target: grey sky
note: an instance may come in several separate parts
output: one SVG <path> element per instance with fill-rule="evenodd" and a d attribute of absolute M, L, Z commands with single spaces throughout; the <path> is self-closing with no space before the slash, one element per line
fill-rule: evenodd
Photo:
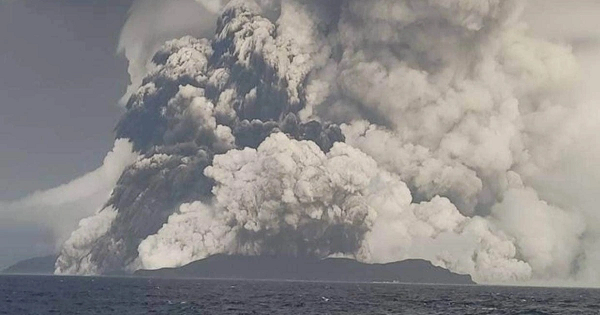
<path fill-rule="evenodd" d="M 0 200 L 18 199 L 35 190 L 47 189 L 66 182 L 99 166 L 103 158 L 113 145 L 112 129 L 121 113 L 117 103 L 127 84 L 126 59 L 115 54 L 120 29 L 126 18 L 130 0 L 28 0 L 24 1 L 0 1 L 0 144 L 2 148 L 0 156 Z"/>

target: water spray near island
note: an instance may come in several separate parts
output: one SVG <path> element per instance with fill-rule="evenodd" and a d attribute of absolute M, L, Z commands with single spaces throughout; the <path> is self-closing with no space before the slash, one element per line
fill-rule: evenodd
<path fill-rule="evenodd" d="M 585 150 L 598 153 L 598 106 L 572 97 L 581 82 L 580 67 L 571 47 L 532 37 L 520 17 L 526 3 L 516 0 L 371 0 L 267 0 L 197 1 L 203 15 L 178 25 L 188 35 L 157 44 L 180 31 L 168 28 L 149 33 L 137 15 L 164 2 L 139 1 L 123 31 L 121 47 L 130 60 L 131 83 L 124 116 L 116 127 L 118 142 L 128 141 L 138 158 L 124 170 L 104 207 L 82 222 L 63 245 L 55 268 L 58 274 L 95 274 L 179 266 L 216 254 L 277 255 L 317 257 L 342 256 L 376 264 L 418 257 L 455 272 L 470 274 L 476 282 L 503 283 L 552 280 L 599 282 L 596 263 L 600 254 L 597 208 L 585 198 L 559 198 L 561 189 L 580 170 L 578 161 L 586 161 Z M 583 182 L 594 183 L 599 171 L 592 165 Z"/>

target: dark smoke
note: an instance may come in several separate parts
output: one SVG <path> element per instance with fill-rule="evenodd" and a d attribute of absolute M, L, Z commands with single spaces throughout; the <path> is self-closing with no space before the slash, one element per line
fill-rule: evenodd
<path fill-rule="evenodd" d="M 118 212 L 108 232 L 87 246 L 90 250 L 86 262 L 95 265 L 95 272 L 105 273 L 118 272 L 128 268 L 138 256 L 137 249 L 141 241 L 156 233 L 181 204 L 209 200 L 214 182 L 203 174 L 204 169 L 211 164 L 214 156 L 234 148 L 257 147 L 273 132 L 283 132 L 293 139 L 315 141 L 323 151 L 329 151 L 335 142 L 344 140 L 341 130 L 337 125 L 312 121 L 302 124 L 296 115 L 304 106 L 303 96 L 293 101 L 286 90 L 290 85 L 258 51 L 241 54 L 238 47 L 245 42 L 256 43 L 262 39 L 252 30 L 255 25 L 269 29 L 268 36 L 273 37 L 275 28 L 270 21 L 257 15 L 252 6 L 234 6 L 224 12 L 219 20 L 215 41 L 209 41 L 186 37 L 166 43 L 151 59 L 156 69 L 143 80 L 142 87 L 127 101 L 126 112 L 116 128 L 117 137 L 130 139 L 135 149 L 143 155 L 143 159 L 137 162 L 124 172 L 105 207 L 114 209 Z M 85 272 L 79 264 L 63 255 L 57 264 L 58 271 Z M 302 238 L 293 241 L 301 247 Z M 302 86 L 298 86 L 297 91 L 305 90 Z M 355 239 L 352 248 L 359 245 Z M 308 252 L 299 248 L 295 252 Z"/>

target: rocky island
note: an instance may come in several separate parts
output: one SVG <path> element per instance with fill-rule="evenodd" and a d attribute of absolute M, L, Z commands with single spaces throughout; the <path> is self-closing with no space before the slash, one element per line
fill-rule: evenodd
<path fill-rule="evenodd" d="M 135 272 L 136 276 L 147 277 L 170 278 L 232 279 L 263 280 L 327 281 L 342 282 L 387 282 L 433 284 L 475 284 L 470 275 L 462 275 L 453 273 L 443 268 L 434 266 L 428 261 L 414 259 L 385 264 L 366 264 L 351 259 L 339 258 L 316 259 L 291 257 L 256 256 L 239 256 L 215 255 L 178 268 L 168 268 L 157 270 L 140 270 Z"/>

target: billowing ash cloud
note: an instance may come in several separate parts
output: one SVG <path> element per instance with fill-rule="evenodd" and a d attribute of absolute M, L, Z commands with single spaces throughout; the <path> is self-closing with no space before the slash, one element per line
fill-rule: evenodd
<path fill-rule="evenodd" d="M 145 77 L 127 104 L 127 112 L 117 126 L 117 137 L 129 139 L 141 157 L 124 171 L 103 211 L 84 221 L 65 244 L 57 264 L 57 273 L 90 274 L 179 266 L 215 253 L 299 255 L 320 257 L 343 255 L 369 262 L 385 262 L 409 258 L 424 258 L 454 271 L 468 273 L 485 282 L 542 281 L 550 279 L 575 279 L 589 273 L 597 242 L 587 209 L 552 203 L 539 180 L 563 159 L 561 152 L 589 127 L 577 123 L 588 108 L 566 100 L 564 90 L 577 83 L 579 68 L 570 48 L 530 37 L 519 20 L 522 1 L 420 0 L 304 0 L 270 1 L 235 0 L 229 1 L 197 1 L 211 12 L 220 12 L 214 37 L 205 40 L 187 36 L 166 42 L 147 63 Z"/>
<path fill-rule="evenodd" d="M 23 229 L 42 231 L 47 249 L 40 254 L 48 255 L 48 251 L 54 251 L 66 240 L 81 219 L 94 214 L 106 201 L 123 171 L 136 160 L 137 156 L 133 151 L 131 143 L 123 139 L 115 141 L 114 148 L 106 155 L 102 166 L 91 172 L 70 182 L 48 190 L 35 192 L 19 200 L 8 202 L 0 202 L 0 230 L 5 231 L 5 239 L 0 244 L 0 248 L 5 250 L 8 244 L 18 243 L 17 236 L 11 238 L 11 231 Z M 31 244 L 28 249 L 31 256 Z"/>

